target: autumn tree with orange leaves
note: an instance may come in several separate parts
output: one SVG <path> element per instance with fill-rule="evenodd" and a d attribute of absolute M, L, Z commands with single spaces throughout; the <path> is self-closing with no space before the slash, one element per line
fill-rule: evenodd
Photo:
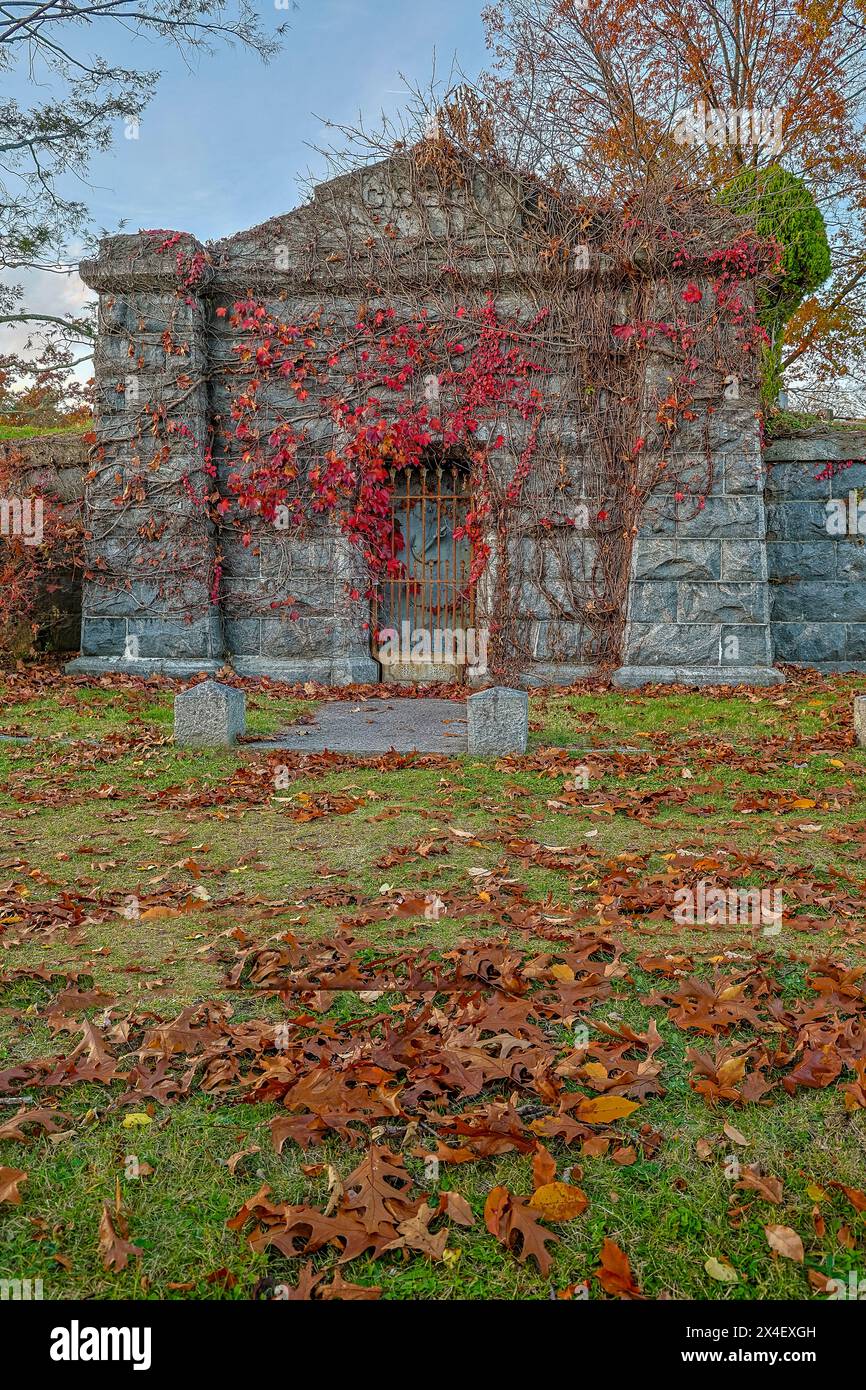
<path fill-rule="evenodd" d="M 866 410 L 866 142 L 862 98 L 866 89 L 866 0 L 804 0 L 794 4 L 761 0 L 505 0 L 483 12 L 492 63 L 480 86 L 484 109 L 495 125 L 497 139 L 520 166 L 543 170 L 554 182 L 587 192 L 620 191 L 662 178 L 679 178 L 696 187 L 721 192 L 743 169 L 779 166 L 803 179 L 823 215 L 831 245 L 832 273 L 820 290 L 807 296 L 788 323 L 781 350 L 787 385 L 803 390 L 803 400 L 817 400 L 841 377 L 848 378 L 842 400 Z M 707 124 L 707 138 L 686 139 L 686 113 L 735 115 L 729 126 Z"/>

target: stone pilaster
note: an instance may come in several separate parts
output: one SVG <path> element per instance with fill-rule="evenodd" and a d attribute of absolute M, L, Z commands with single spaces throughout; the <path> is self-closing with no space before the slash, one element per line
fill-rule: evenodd
<path fill-rule="evenodd" d="M 841 425 L 817 427 L 806 433 L 776 440 L 767 450 L 768 562 L 773 640 L 777 659 L 825 671 L 866 671 L 866 430 Z"/>
<path fill-rule="evenodd" d="M 629 687 L 652 683 L 781 685 L 785 678 L 773 665 L 767 561 L 764 469 L 753 410 L 725 411 L 714 424 L 711 443 L 712 485 L 704 497 L 699 480 L 707 474 L 704 458 L 678 461 L 677 475 L 689 490 L 680 502 L 669 489 L 652 495 L 633 551 L 622 666 L 613 676 L 614 684 Z"/>
<path fill-rule="evenodd" d="M 183 675 L 218 670 L 223 664 L 222 625 L 218 606 L 212 602 L 216 548 L 206 500 L 213 483 L 205 469 L 209 418 L 208 406 L 207 307 L 202 295 L 212 271 L 202 247 L 188 235 L 160 231 L 110 237 L 101 242 L 98 257 L 81 265 L 82 279 L 100 294 L 98 337 L 95 358 L 97 421 L 86 492 L 87 568 L 83 594 L 81 656 L 67 668 L 75 672 L 127 671 L 137 674 Z"/>

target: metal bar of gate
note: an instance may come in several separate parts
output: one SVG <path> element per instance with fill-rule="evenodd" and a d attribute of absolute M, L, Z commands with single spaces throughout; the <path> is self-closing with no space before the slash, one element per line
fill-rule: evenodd
<path fill-rule="evenodd" d="M 392 475 L 392 504 L 394 520 L 390 554 L 399 566 L 399 572 L 389 576 L 381 587 L 382 602 L 389 624 L 402 634 L 402 623 L 407 620 L 412 631 L 422 627 L 428 630 L 471 626 L 474 614 L 474 596 L 470 590 L 471 556 L 455 534 L 470 503 L 467 473 L 450 459 L 425 469 L 405 469 Z M 415 533 L 420 542 L 420 555 L 412 545 L 413 514 L 419 506 L 421 513 Z M 429 534 L 435 504 L 435 538 Z M 403 551 L 397 545 L 397 529 L 402 531 Z M 443 541 L 443 531 L 447 525 L 451 540 Z M 377 627 L 384 615 L 377 613 Z"/>

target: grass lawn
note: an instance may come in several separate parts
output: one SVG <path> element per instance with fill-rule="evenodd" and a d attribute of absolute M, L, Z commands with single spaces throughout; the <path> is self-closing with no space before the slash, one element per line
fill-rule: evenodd
<path fill-rule="evenodd" d="M 42 1279 L 46 1298 L 246 1299 L 287 1294 L 397 1299 L 698 1298 L 816 1298 L 866 1260 L 866 751 L 854 748 L 850 709 L 866 678 L 801 676 L 769 692 L 617 692 L 592 686 L 533 694 L 529 754 L 493 764 L 447 756 L 353 759 L 322 755 L 176 750 L 171 741 L 172 683 L 121 679 L 91 685 L 41 669 L 0 676 L 0 989 L 0 1279 Z M 683 891 L 702 884 L 734 893 L 780 893 L 783 915 L 690 925 L 674 914 Z M 266 735 L 311 712 L 326 691 L 248 687 L 249 730 Z"/>
<path fill-rule="evenodd" d="M 0 441 L 4 441 L 48 436 L 84 433 L 93 428 L 93 421 L 86 421 L 78 424 L 48 427 L 35 425 L 20 425 L 0 424 Z"/>

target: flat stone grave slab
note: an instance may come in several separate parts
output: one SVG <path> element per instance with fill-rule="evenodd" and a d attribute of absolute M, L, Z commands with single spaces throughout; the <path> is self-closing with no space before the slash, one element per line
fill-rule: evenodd
<path fill-rule="evenodd" d="M 457 754 L 467 751 L 467 716 L 465 702 L 438 699 L 395 697 L 383 699 L 327 702 L 318 707 L 312 723 L 292 726 L 268 739 L 255 742 L 245 740 L 244 747 L 260 749 L 288 749 L 312 753 L 326 751 L 362 755 L 375 755 L 390 751 Z"/>

